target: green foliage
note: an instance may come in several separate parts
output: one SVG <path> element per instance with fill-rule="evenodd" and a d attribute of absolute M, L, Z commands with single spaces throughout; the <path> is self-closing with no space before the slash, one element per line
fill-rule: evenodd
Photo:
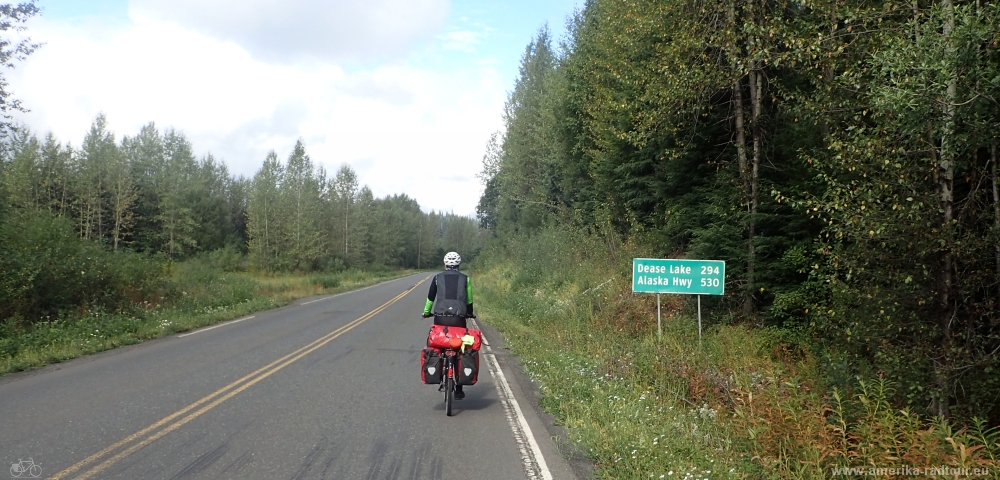
<path fill-rule="evenodd" d="M 529 46 L 523 58 L 520 78 L 508 101 L 502 143 L 489 147 L 482 176 L 486 189 L 480 205 L 480 220 L 496 232 L 531 230 L 549 220 L 592 228 L 607 228 L 646 239 L 658 255 L 690 255 L 729 261 L 731 277 L 726 309 L 736 304 L 769 307 L 774 295 L 794 288 L 798 276 L 778 267 L 785 250 L 809 243 L 821 227 L 789 206 L 771 202 L 760 193 L 799 184 L 806 164 L 798 159 L 798 149 L 815 144 L 815 136 L 802 135 L 794 119 L 778 114 L 774 99 L 766 102 L 768 129 L 787 142 L 780 149 L 768 145 L 770 166 L 749 180 L 736 158 L 731 86 L 745 71 L 732 72 L 727 62 L 718 59 L 732 50 L 732 37 L 718 21 L 726 15 L 725 4 L 710 10 L 683 2 L 591 2 L 572 22 L 572 34 L 562 56 L 551 59 L 544 29 Z M 738 2 L 738 14 L 752 21 L 762 21 L 752 2 Z M 747 25 L 747 38 L 760 34 Z M 776 68 L 769 76 L 783 79 Z M 766 15 L 781 15 L 778 7 Z"/>
<path fill-rule="evenodd" d="M 158 278 L 160 288 L 147 294 L 142 301 L 127 310 L 116 311 L 95 306 L 82 313 L 68 312 L 52 315 L 32 324 L 20 322 L 16 317 L 0 322 L 0 374 L 28 369 L 142 341 L 240 317 L 259 310 L 277 307 L 304 296 L 345 291 L 368 285 L 400 274 L 399 270 L 380 273 L 353 271 L 323 276 L 322 281 L 303 276 L 257 276 L 247 273 L 231 273 L 223 271 L 200 257 L 188 261 L 169 264 L 163 277 Z M 121 257 L 123 253 L 104 252 L 111 258 Z"/>
<path fill-rule="evenodd" d="M 704 337 L 700 340 L 690 302 L 676 296 L 663 296 L 663 339 L 657 337 L 655 297 L 630 293 L 630 271 L 608 253 L 612 245 L 623 258 L 643 256 L 644 252 L 572 229 L 550 228 L 527 235 L 501 237 L 476 260 L 472 273 L 477 283 L 477 314 L 499 331 L 544 395 L 540 403 L 567 428 L 571 438 L 593 459 L 599 478 L 827 478 L 835 467 L 978 466 L 996 473 L 1000 434 L 985 421 L 971 418 L 967 427 L 895 407 L 898 383 L 879 377 L 845 377 L 840 388 L 828 388 L 829 370 L 815 350 L 808 331 L 771 327 L 760 329 L 744 325 L 729 325 L 723 314 L 707 314 Z"/>
<path fill-rule="evenodd" d="M 9 338 L 0 339 L 0 349 L 10 354 L 2 371 L 29 367 L 109 348 L 275 305 L 275 299 L 350 287 L 392 274 L 404 267 L 438 267 L 447 247 L 470 259 L 481 249 L 475 220 L 450 214 L 423 213 L 416 201 L 402 194 L 375 199 L 368 187 L 358 188 L 356 175 L 346 164 L 333 180 L 314 165 L 299 141 L 284 165 L 272 151 L 253 180 L 231 177 L 225 165 L 208 155 L 198 160 L 184 134 L 170 128 L 162 135 L 151 122 L 135 136 L 116 141 L 104 115 L 97 116 L 80 149 L 59 143 L 51 133 L 42 141 L 24 127 L 0 143 L 0 309 L 0 323 Z M 281 271 L 313 272 L 315 276 L 280 280 Z M 280 279 L 251 277 L 261 270 Z M 172 319 L 164 309 L 182 313 L 182 319 Z"/>
<path fill-rule="evenodd" d="M 826 131 L 824 147 L 803 152 L 821 182 L 815 191 L 787 198 L 826 225 L 811 276 L 829 287 L 813 304 L 798 305 L 812 310 L 810 321 L 819 333 L 852 354 L 854 365 L 864 364 L 908 385 L 895 399 L 917 409 L 930 403 L 936 414 L 947 415 L 952 408 L 964 419 L 978 414 L 997 419 L 999 383 L 991 378 L 969 378 L 964 370 L 997 369 L 995 351 L 1000 342 L 995 326 L 1000 316 L 996 286 L 1000 283 L 1000 270 L 995 269 L 996 241 L 990 228 L 997 202 L 984 186 L 998 180 L 989 173 L 989 148 L 997 142 L 996 86 L 986 79 L 1000 72 L 997 53 L 988 47 L 996 38 L 995 26 L 1000 16 L 995 5 L 954 5 L 943 3 L 915 10 L 903 5 L 887 5 L 885 13 L 861 12 L 853 20 L 856 28 L 873 30 L 870 36 L 859 36 L 854 63 L 832 67 L 842 74 L 825 82 L 802 111 L 815 118 L 822 116 Z M 830 88 L 840 96 L 851 90 L 849 100 L 822 92 Z M 841 110 L 829 115 L 830 101 L 838 101 Z M 879 28 L 888 19 L 900 28 Z M 817 293 L 814 282 L 800 291 Z"/>
<path fill-rule="evenodd" d="M 324 288 L 335 288 L 339 286 L 341 280 L 339 276 L 335 275 L 315 275 L 310 277 L 310 281 L 317 284 L 322 286 Z"/>
<path fill-rule="evenodd" d="M 42 44 L 32 43 L 30 38 L 22 33 L 27 29 L 24 25 L 29 19 L 40 13 L 39 7 L 35 4 L 35 0 L 28 0 L 16 4 L 12 3 L 0 4 L 0 65 L 9 68 L 13 68 L 16 61 L 22 61 Z M 12 97 L 6 79 L 0 74 L 0 131 L 0 136 L 6 136 L 12 130 L 11 117 L 12 112 L 21 111 L 26 111 L 18 99 Z"/>
<path fill-rule="evenodd" d="M 80 238 L 69 220 L 54 217 L 46 213 L 39 213 L 31 217 L 13 216 L 0 223 L 0 251 L 4 252 L 0 260 L 0 319 L 14 318 L 29 323 L 42 318 L 51 318 L 78 309 L 84 311 L 95 309 L 113 311 L 131 308 L 135 302 L 146 299 L 161 288 L 159 269 L 153 261 L 132 253 L 113 254 L 98 244 Z"/>
<path fill-rule="evenodd" d="M 333 180 L 313 165 L 300 141 L 284 166 L 272 151 L 254 179 L 231 178 L 225 165 L 209 155 L 197 161 L 186 137 L 172 129 L 161 135 L 153 124 L 145 125 L 137 136 L 116 141 L 103 115 L 98 115 L 79 150 L 58 142 L 50 133 L 42 142 L 29 130 L 20 127 L 5 142 L 0 167 L 0 319 L 6 338 L 0 339 L 0 349 L 9 356 L 0 370 L 20 369 L 133 342 L 277 304 L 272 299 L 349 287 L 393 274 L 402 267 L 437 267 L 446 250 L 459 250 L 467 259 L 475 256 L 480 247 L 475 220 L 450 214 L 423 213 L 416 201 L 401 194 L 376 200 L 366 186 L 358 190 L 354 173 L 346 164 Z M 258 281 L 245 272 L 256 268 L 271 274 L 284 271 L 316 272 L 314 276 L 286 282 Z M 167 312 L 181 312 L 182 319 L 170 319 Z"/>
<path fill-rule="evenodd" d="M 452 214 L 424 213 L 417 202 L 404 194 L 375 198 L 367 186 L 358 188 L 356 173 L 347 165 L 341 166 L 334 178 L 328 180 L 324 170 L 313 167 L 303 144 L 299 141 L 285 165 L 279 161 L 276 153 L 271 152 L 251 182 L 247 210 L 250 260 L 261 270 L 334 271 L 347 267 L 369 269 L 437 267 L 446 251 L 457 250 L 466 258 L 472 259 L 481 247 L 480 233 L 474 220 Z"/>
<path fill-rule="evenodd" d="M 1000 334 L 1000 180 L 996 175 L 1000 89 L 999 7 L 991 2 L 806 2 L 733 0 L 725 2 L 592 0 L 570 20 L 570 34 L 557 55 L 544 28 L 528 46 L 504 113 L 505 128 L 488 143 L 481 176 L 485 189 L 478 208 L 480 223 L 503 241 L 515 232 L 540 232 L 547 225 L 569 226 L 635 244 L 645 255 L 718 259 L 727 261 L 727 296 L 705 302 L 709 312 L 757 326 L 777 326 L 808 336 L 844 369 L 833 375 L 841 384 L 857 374 L 882 375 L 906 387 L 894 392 L 893 404 L 943 416 L 1000 418 L 1000 380 L 970 373 L 997 369 Z M 622 259 L 609 242 L 608 255 Z"/>
<path fill-rule="evenodd" d="M 233 272 L 245 270 L 248 262 L 243 253 L 237 248 L 233 246 L 226 246 L 209 252 L 204 260 L 215 269 L 225 272 Z"/>

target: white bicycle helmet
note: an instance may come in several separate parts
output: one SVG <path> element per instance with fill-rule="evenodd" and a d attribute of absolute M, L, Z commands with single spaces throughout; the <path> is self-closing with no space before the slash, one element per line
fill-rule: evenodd
<path fill-rule="evenodd" d="M 450 267 L 458 267 L 461 263 L 461 256 L 456 252 L 448 252 L 444 258 L 444 262 L 445 266 Z"/>

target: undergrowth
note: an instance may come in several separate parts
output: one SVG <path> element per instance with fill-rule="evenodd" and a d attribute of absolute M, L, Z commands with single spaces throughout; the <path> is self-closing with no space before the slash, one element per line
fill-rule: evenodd
<path fill-rule="evenodd" d="M 689 302 L 676 296 L 664 296 L 663 338 L 657 337 L 655 296 L 631 294 L 631 257 L 644 256 L 628 247 L 560 230 L 498 242 L 478 259 L 474 273 L 477 284 L 477 313 L 501 331 L 543 393 L 542 405 L 567 427 L 571 437 L 594 460 L 597 476 L 610 479 L 685 478 L 831 478 L 843 467 L 878 468 L 906 467 L 911 474 L 917 469 L 946 467 L 979 468 L 980 477 L 1000 478 L 1000 430 L 977 420 L 961 426 L 921 417 L 892 405 L 894 383 L 884 378 L 856 379 L 839 386 L 824 378 L 811 341 L 794 332 L 727 323 L 710 317 L 700 342 Z M 890 471 L 854 470 L 853 475 L 880 477 Z"/>
<path fill-rule="evenodd" d="M 294 274 L 267 274 L 242 272 L 227 272 L 210 262 L 194 260 L 169 266 L 163 281 L 152 294 L 135 299 L 131 307 L 108 312 L 99 307 L 79 308 L 39 319 L 8 318 L 0 323 L 0 374 L 20 371 L 192 329 L 240 317 L 254 312 L 281 306 L 301 297 L 351 290 L 406 273 L 397 271 L 370 272 L 350 270 L 329 274 L 298 275 Z"/>

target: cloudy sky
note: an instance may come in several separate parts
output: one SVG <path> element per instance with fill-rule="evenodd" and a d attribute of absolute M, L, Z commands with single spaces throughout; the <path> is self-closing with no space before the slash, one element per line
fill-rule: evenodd
<path fill-rule="evenodd" d="M 149 121 L 184 132 L 200 156 L 209 152 L 225 161 L 233 173 L 252 176 L 270 149 L 285 159 L 296 139 L 302 139 L 312 160 L 332 172 L 347 162 L 378 197 L 403 192 L 417 199 L 423 208 L 472 216 L 482 189 L 475 177 L 490 133 L 500 129 L 503 102 L 516 77 L 520 56 L 540 26 L 547 23 L 557 38 L 563 34 L 566 17 L 583 4 L 581 0 L 180 0 L 36 0 L 44 14 L 28 23 L 30 37 L 46 44 L 7 75 L 12 92 L 32 111 L 16 118 L 40 134 L 51 131 L 62 141 L 79 145 L 95 116 L 103 111 L 116 135 L 133 135 Z"/>

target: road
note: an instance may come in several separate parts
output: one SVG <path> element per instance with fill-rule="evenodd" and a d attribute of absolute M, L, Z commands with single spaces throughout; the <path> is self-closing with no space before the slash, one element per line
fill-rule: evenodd
<path fill-rule="evenodd" d="M 0 377 L 0 454 L 4 471 L 30 459 L 42 468 L 41 478 L 69 479 L 112 478 L 142 479 L 223 478 L 272 479 L 466 479 L 574 478 L 527 397 L 513 378 L 514 365 L 499 352 L 483 355 L 478 385 L 467 388 L 467 398 L 456 402 L 456 416 L 445 417 L 441 393 L 419 381 L 419 356 L 430 321 L 418 317 L 428 288 L 428 274 L 420 274 L 333 296 L 314 297 L 235 321 L 22 373 Z"/>

